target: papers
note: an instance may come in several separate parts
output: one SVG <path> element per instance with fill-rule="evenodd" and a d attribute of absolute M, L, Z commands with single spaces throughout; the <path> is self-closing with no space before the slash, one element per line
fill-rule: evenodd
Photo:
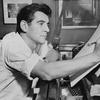
<path fill-rule="evenodd" d="M 99 65 L 100 64 L 96 64 L 96 65 L 90 68 L 82 70 L 82 71 L 79 72 L 81 73 L 77 73 L 72 76 L 71 77 L 71 87 L 72 87 L 76 84 L 89 73 Z"/>
<path fill-rule="evenodd" d="M 96 41 L 100 36 L 100 24 L 92 36 L 82 49 L 80 51 L 73 59 L 76 58 L 86 55 L 92 52 L 93 52 L 94 48 L 95 45 L 88 46 L 88 44 Z M 89 73 L 95 68 L 99 65 L 98 64 L 90 68 L 82 70 L 77 73 L 76 73 L 71 76 L 70 77 L 71 83 L 71 87 L 72 87 L 77 83 L 84 77 Z"/>

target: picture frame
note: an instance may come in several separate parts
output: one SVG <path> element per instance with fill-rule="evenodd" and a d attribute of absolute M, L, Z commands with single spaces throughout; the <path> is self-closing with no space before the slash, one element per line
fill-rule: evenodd
<path fill-rule="evenodd" d="M 61 44 L 63 45 L 59 45 L 59 50 L 61 57 L 60 55 L 60 60 L 68 60 L 73 58 L 73 48 L 77 46 L 77 44 Z"/>
<path fill-rule="evenodd" d="M 62 28 L 64 29 L 68 29 L 81 28 L 97 28 L 98 20 L 98 0 L 58 0 L 58 6 L 59 12 L 58 10 L 59 17 L 62 11 L 63 8 L 63 13 L 61 19 Z"/>
<path fill-rule="evenodd" d="M 17 20 L 16 22 L 16 17 L 19 10 L 19 9 L 28 4 L 31 4 L 32 2 L 32 0 L 3 0 L 3 13 L 4 17 L 3 15 L 4 19 L 4 24 L 16 24 Z"/>

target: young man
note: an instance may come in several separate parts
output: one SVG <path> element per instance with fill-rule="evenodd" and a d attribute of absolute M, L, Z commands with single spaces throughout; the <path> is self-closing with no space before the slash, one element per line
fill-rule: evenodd
<path fill-rule="evenodd" d="M 17 28 L 16 33 L 14 32 L 8 34 L 3 38 L 1 42 L 0 59 L 0 100 L 32 100 L 32 98 L 29 98 L 29 93 L 31 89 L 32 81 L 36 77 L 42 78 L 44 80 L 50 80 L 68 75 L 78 71 L 81 69 L 85 68 L 90 67 L 96 64 L 100 61 L 100 38 L 97 42 L 94 51 L 90 54 L 76 59 L 64 61 L 56 61 L 58 58 L 58 54 L 49 46 L 47 44 L 46 38 L 49 31 L 49 27 L 48 26 L 49 22 L 49 18 L 51 15 L 51 9 L 45 4 L 41 4 L 33 3 L 33 4 L 26 6 L 19 11 L 17 18 Z M 44 56 L 47 59 L 43 60 Z"/>

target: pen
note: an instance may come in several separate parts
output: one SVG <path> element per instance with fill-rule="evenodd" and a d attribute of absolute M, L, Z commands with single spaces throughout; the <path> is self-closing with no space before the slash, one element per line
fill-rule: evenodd
<path fill-rule="evenodd" d="M 89 43 L 86 45 L 90 46 L 94 44 L 96 44 L 96 42 L 91 42 L 93 43 Z"/>

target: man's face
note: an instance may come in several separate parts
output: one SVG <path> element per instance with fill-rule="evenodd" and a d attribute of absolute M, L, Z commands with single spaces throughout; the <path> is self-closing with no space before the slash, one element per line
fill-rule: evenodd
<path fill-rule="evenodd" d="M 49 24 L 49 19 L 47 15 L 42 12 L 38 11 L 34 14 L 34 20 L 30 23 L 32 24 L 28 25 L 28 32 L 26 34 L 29 39 L 33 42 L 35 43 L 42 44 L 45 42 L 47 35 L 47 34 L 49 31 L 48 22 Z"/>

